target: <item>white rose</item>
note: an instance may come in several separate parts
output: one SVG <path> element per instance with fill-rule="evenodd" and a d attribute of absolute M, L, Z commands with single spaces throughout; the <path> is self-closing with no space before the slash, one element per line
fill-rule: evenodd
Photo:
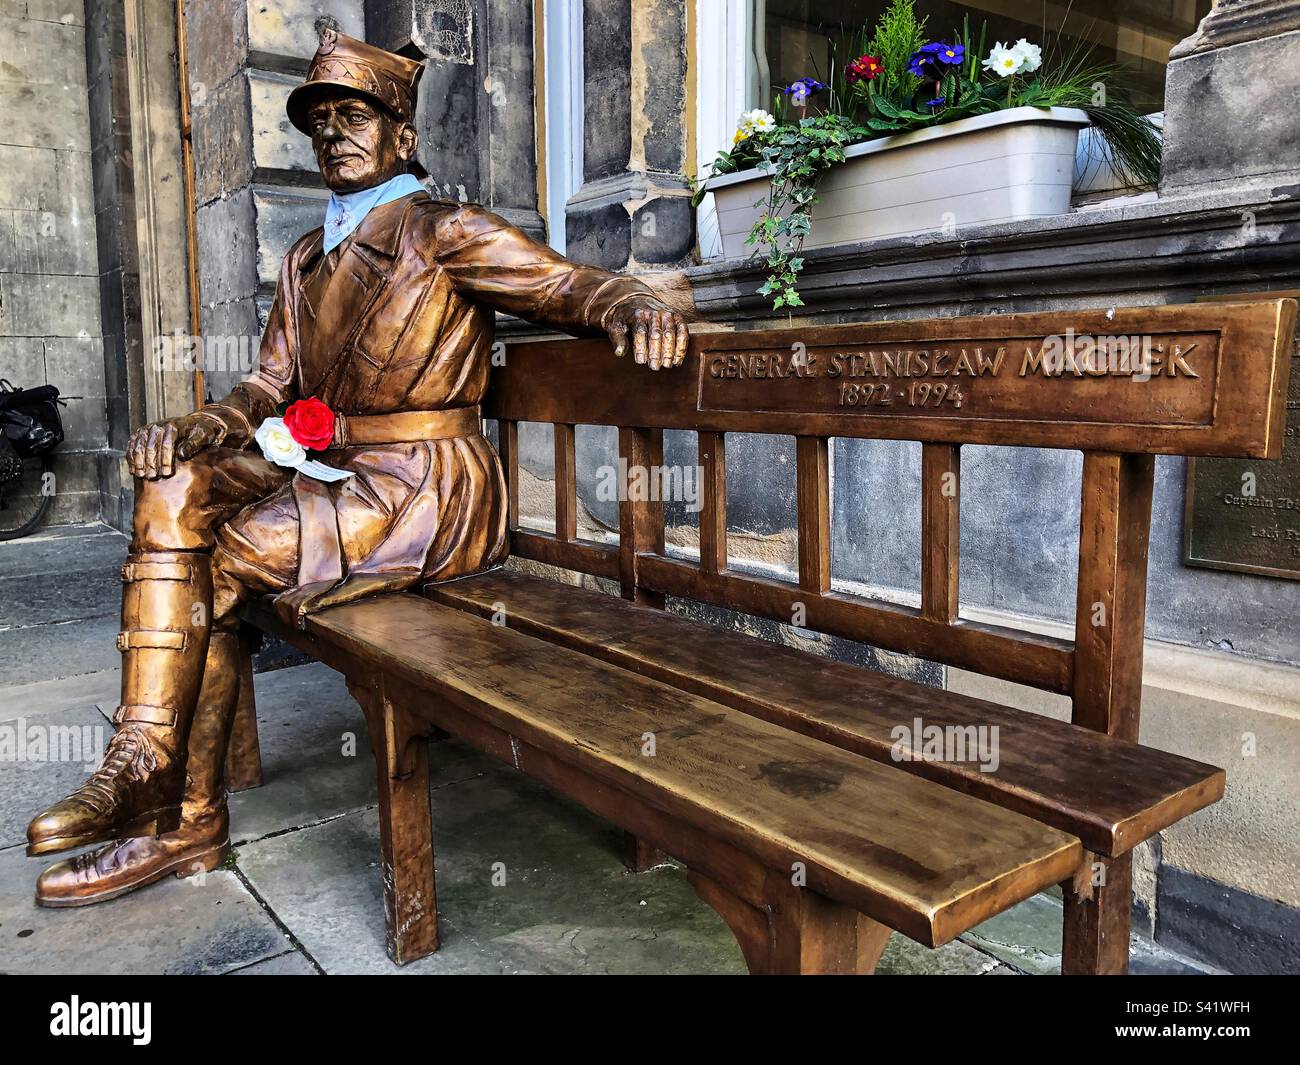
<path fill-rule="evenodd" d="M 988 57 L 981 64 L 1001 77 L 1008 77 L 1019 72 L 1024 61 L 1024 56 L 1013 48 L 1009 48 L 999 41 L 991 50 Z"/>
<path fill-rule="evenodd" d="M 1013 46 L 1012 51 L 1019 54 L 1021 58 L 1020 72 L 1033 72 L 1041 67 L 1041 48 L 1037 45 L 1031 43 L 1022 37 Z"/>
<path fill-rule="evenodd" d="M 306 449 L 293 438 L 282 418 L 272 417 L 264 420 L 255 433 L 255 439 L 266 459 L 281 466 L 295 468 L 305 461 L 307 457 Z"/>

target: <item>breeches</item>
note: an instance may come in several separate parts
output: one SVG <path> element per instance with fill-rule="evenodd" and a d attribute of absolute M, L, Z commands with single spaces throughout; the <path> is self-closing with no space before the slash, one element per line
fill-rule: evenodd
<path fill-rule="evenodd" d="M 238 607 L 250 597 L 312 587 L 332 588 L 335 604 L 377 592 L 402 590 L 418 582 L 454 579 L 501 562 L 508 550 L 505 484 L 498 457 L 482 434 L 411 443 L 341 449 L 331 459 L 355 476 L 333 485 L 299 477 L 251 452 L 217 448 L 204 450 L 187 462 L 178 462 L 171 478 L 137 481 L 133 552 L 211 551 L 214 596 L 212 619 L 215 627 L 234 627 Z"/>
<path fill-rule="evenodd" d="M 299 513 L 290 488 L 293 472 L 270 463 L 255 453 L 212 447 L 183 462 L 177 462 L 172 477 L 137 481 L 132 552 L 171 551 L 211 551 L 213 580 L 212 622 L 216 628 L 234 628 L 238 606 L 251 596 L 285 591 L 295 583 L 299 554 Z"/>

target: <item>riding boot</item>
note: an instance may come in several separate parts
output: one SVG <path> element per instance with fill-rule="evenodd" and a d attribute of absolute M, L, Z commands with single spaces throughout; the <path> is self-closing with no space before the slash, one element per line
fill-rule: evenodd
<path fill-rule="evenodd" d="M 212 597 L 211 557 L 206 553 L 153 551 L 131 555 L 121 573 L 125 584 L 118 646 L 122 653 L 122 702 L 113 718 L 119 727 L 110 741 L 99 769 L 82 786 L 35 818 L 28 827 L 27 855 L 40 855 L 123 837 L 147 836 L 174 831 L 179 825 L 181 800 L 185 785 L 185 750 L 208 647 Z"/>
<path fill-rule="evenodd" d="M 218 631 L 212 635 L 208 651 L 203 686 L 188 743 L 188 771 L 179 829 L 162 835 L 124 839 L 59 862 L 47 869 L 37 881 L 36 904 L 47 907 L 83 906 L 115 898 L 174 873 L 178 878 L 217 868 L 229 856 L 229 823 L 224 770 L 229 737 L 239 690 L 239 645 L 236 633 Z"/>

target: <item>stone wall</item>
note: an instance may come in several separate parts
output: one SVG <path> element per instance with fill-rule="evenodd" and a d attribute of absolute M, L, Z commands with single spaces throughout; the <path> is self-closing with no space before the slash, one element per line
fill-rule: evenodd
<path fill-rule="evenodd" d="M 291 88 L 302 80 L 317 43 L 314 21 L 327 16 L 346 34 L 363 38 L 362 0 L 187 0 L 186 10 L 196 181 L 196 194 L 203 329 L 205 337 L 247 337 L 254 356 L 283 255 L 299 236 L 320 224 L 327 194 L 316 171 L 308 141 L 289 124 L 283 105 Z M 209 398 L 220 398 L 243 373 L 237 369 L 210 368 L 205 379 Z"/>
<path fill-rule="evenodd" d="M 91 171 L 92 142 L 88 104 L 84 6 L 82 0 L 0 0 L 0 108 L 7 118 L 0 139 L 0 349 L 0 375 L 21 386 L 53 383 L 69 403 L 63 413 L 66 434 L 57 465 L 57 490 L 49 521 L 60 523 L 94 520 L 100 515 L 99 465 L 108 443 L 106 387 L 100 308 L 95 212 Z"/>

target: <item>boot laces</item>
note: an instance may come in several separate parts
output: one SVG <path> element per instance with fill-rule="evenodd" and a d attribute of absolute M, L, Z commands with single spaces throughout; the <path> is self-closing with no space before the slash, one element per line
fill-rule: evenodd
<path fill-rule="evenodd" d="M 158 759 L 152 743 L 141 729 L 129 725 L 116 732 L 110 740 L 103 763 L 78 791 L 81 799 L 101 814 L 108 812 L 119 800 L 120 790 L 124 784 L 143 779 L 158 768 Z"/>

